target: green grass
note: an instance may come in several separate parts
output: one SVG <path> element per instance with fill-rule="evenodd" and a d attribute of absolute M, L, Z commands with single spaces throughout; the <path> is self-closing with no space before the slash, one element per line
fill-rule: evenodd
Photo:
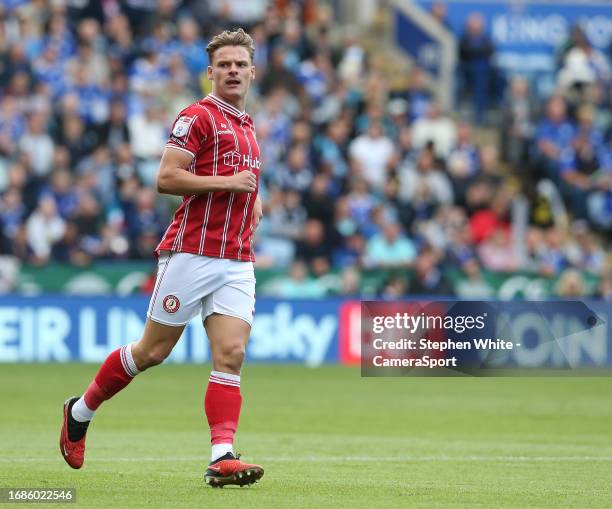
<path fill-rule="evenodd" d="M 77 507 L 261 508 L 344 507 L 392 508 L 505 507 L 595 508 L 612 506 L 612 382 L 610 378 L 420 378 L 361 379 L 357 370 L 337 367 L 310 369 L 294 366 L 248 366 L 242 374 L 244 403 L 236 449 L 244 452 L 246 461 L 260 462 L 267 471 L 261 482 L 250 488 L 214 490 L 203 485 L 202 475 L 209 456 L 208 433 L 202 409 L 203 395 L 210 366 L 163 366 L 139 376 L 130 387 L 102 407 L 90 429 L 86 462 L 82 471 L 71 470 L 61 459 L 57 444 L 63 399 L 84 389 L 98 367 L 91 365 L 0 365 L 2 416 L 0 420 L 0 487 L 77 487 Z"/>

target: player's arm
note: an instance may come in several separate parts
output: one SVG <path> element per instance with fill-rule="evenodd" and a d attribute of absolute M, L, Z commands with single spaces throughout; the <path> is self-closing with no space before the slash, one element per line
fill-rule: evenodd
<path fill-rule="evenodd" d="M 199 195 L 217 191 L 240 192 L 253 192 L 256 188 L 256 177 L 254 173 L 248 170 L 239 172 L 232 176 L 199 176 L 188 171 L 193 158 L 190 154 L 184 151 L 167 147 L 163 152 L 157 179 L 157 189 L 159 193 L 183 196 L 188 195 Z"/>
<path fill-rule="evenodd" d="M 254 223 L 254 227 L 257 228 L 263 216 L 263 211 L 261 198 L 259 194 L 258 194 L 254 203 L 253 214 Z"/>

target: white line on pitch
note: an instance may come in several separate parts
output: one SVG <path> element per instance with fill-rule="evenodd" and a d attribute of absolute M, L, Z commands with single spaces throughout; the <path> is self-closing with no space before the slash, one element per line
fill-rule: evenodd
<path fill-rule="evenodd" d="M 262 456 L 253 458 L 253 461 L 285 462 L 296 461 L 337 463 L 350 462 L 384 462 L 389 463 L 416 462 L 535 462 L 573 461 L 578 462 L 589 461 L 612 462 L 612 456 L 481 456 L 473 455 L 471 456 L 414 456 L 392 457 L 354 456 L 337 457 L 310 456 L 302 457 L 297 456 L 285 457 L 274 457 Z M 205 457 L 172 457 L 160 455 L 159 457 L 126 457 L 88 458 L 86 462 L 165 462 L 170 461 L 181 462 L 199 461 L 208 462 Z M 58 458 L 46 457 L 25 457 L 20 458 L 0 458 L 0 462 L 7 463 L 17 463 L 56 462 Z"/>

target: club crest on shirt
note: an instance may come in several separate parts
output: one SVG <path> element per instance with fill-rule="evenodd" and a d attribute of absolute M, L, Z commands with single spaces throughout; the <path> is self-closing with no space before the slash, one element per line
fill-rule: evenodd
<path fill-rule="evenodd" d="M 167 295 L 163 300 L 163 307 L 166 312 L 172 314 L 178 311 L 180 307 L 180 301 L 176 296 L 172 295 Z"/>
<path fill-rule="evenodd" d="M 172 133 L 175 137 L 180 138 L 184 136 L 188 133 L 190 124 L 192 123 L 193 117 L 181 116 L 176 121 L 173 128 Z"/>

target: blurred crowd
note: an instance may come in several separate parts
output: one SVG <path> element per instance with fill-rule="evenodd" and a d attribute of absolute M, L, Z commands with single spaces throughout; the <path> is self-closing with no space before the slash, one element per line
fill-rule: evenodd
<path fill-rule="evenodd" d="M 257 267 L 284 269 L 288 275 L 269 289 L 280 296 L 359 295 L 363 270 L 384 269 L 390 274 L 373 293 L 384 298 L 407 294 L 490 296 L 492 291 L 481 273 L 526 270 L 546 276 L 560 275 L 558 295 L 584 296 L 583 272 L 591 272 L 601 279 L 597 295 L 612 296 L 608 250 L 612 220 L 612 174 L 610 57 L 593 49 L 579 27 L 559 53 L 558 87 L 549 98 L 535 97 L 528 79 L 508 76 L 502 93 L 492 85 L 494 49 L 480 15 L 471 15 L 460 39 L 459 73 L 462 92 L 457 100 L 470 102 L 466 118 L 442 108 L 423 70 L 414 67 L 399 89 L 375 62 L 385 56 L 349 30 L 338 30 L 333 7 L 322 1 L 120 0 L 89 1 L 13 0 L 0 4 L 0 256 L 36 266 L 60 261 L 85 266 L 97 260 L 149 259 L 178 202 L 154 192 L 155 174 L 172 123 L 179 110 L 211 91 L 205 76 L 207 40 L 223 28 L 244 26 L 256 41 L 257 78 L 250 93 L 247 110 L 253 115 L 263 156 L 261 187 L 265 215 L 257 233 Z M 446 275 L 449 266 L 464 272 L 463 285 L 452 286 Z M 443 3 L 434 14 L 444 23 Z M 328 284 L 330 274 L 340 275 Z"/>

